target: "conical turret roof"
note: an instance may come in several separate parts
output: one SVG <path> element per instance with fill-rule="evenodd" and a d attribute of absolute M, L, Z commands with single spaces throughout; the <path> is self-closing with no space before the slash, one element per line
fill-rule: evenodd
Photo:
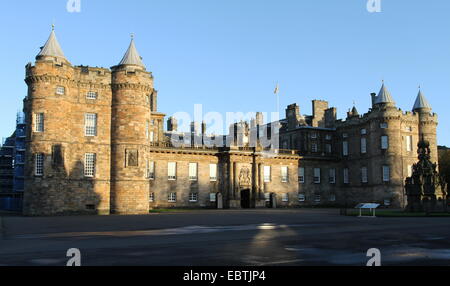
<path fill-rule="evenodd" d="M 395 103 L 390 93 L 384 84 L 384 81 L 379 92 L 377 98 L 376 96 L 375 104 L 390 103 L 396 104 Z"/>
<path fill-rule="evenodd" d="M 119 65 L 136 65 L 145 68 L 145 66 L 142 61 L 142 57 L 139 54 L 136 48 L 134 41 L 134 37 L 132 35 L 132 38 L 129 47 L 121 61 L 120 61 Z"/>
<path fill-rule="evenodd" d="M 413 110 L 422 109 L 431 109 L 431 106 L 428 101 L 425 97 L 421 91 L 420 89 L 419 92 L 415 101 L 413 108 Z"/>
<path fill-rule="evenodd" d="M 54 26 L 52 26 L 52 30 L 50 35 L 47 41 L 43 47 L 42 47 L 40 52 L 37 56 L 37 57 L 44 56 L 48 56 L 64 58 L 65 60 L 65 56 L 57 40 L 56 35 L 54 30 Z"/>

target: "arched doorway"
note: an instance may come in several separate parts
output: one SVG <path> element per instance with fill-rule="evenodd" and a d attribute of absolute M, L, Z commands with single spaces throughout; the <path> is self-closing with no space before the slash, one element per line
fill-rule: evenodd
<path fill-rule="evenodd" d="M 250 208 L 250 189 L 243 189 L 245 190 L 241 190 L 240 194 L 241 200 L 241 208 Z"/>

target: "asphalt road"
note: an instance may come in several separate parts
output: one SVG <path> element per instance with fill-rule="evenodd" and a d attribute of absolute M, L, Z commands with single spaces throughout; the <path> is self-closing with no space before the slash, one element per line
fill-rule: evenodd
<path fill-rule="evenodd" d="M 66 253 L 69 248 L 78 248 L 81 253 L 81 264 L 85 266 L 94 265 L 223 266 L 236 266 L 349 265 L 364 266 L 370 258 L 366 256 L 368 249 L 377 248 L 381 251 L 381 265 L 450 265 L 450 218 L 361 218 L 340 216 L 337 210 L 310 209 L 280 210 L 202 210 L 179 213 L 152 214 L 140 216 L 100 216 L 34 217 L 3 216 L 0 240 L 0 266 L 42 266 L 51 265 L 64 266 L 68 260 Z"/>

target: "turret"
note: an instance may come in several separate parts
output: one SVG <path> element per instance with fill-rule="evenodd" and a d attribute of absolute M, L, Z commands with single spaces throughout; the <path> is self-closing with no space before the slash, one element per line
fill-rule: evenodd
<path fill-rule="evenodd" d="M 54 25 L 52 25 L 52 30 L 48 39 L 44 46 L 41 49 L 39 53 L 36 57 L 36 61 L 43 60 L 52 61 L 56 63 L 69 63 L 65 56 L 57 39 L 56 36 L 54 29 Z"/>
<path fill-rule="evenodd" d="M 437 117 L 435 114 L 431 114 L 432 108 L 428 101 L 425 97 L 419 87 L 419 91 L 414 104 L 413 109 L 414 113 L 418 114 L 419 118 L 419 136 L 430 143 L 431 153 L 432 158 L 431 159 L 432 162 L 437 162 L 437 144 L 436 139 Z"/>
<path fill-rule="evenodd" d="M 112 211 L 116 213 L 148 213 L 149 182 L 145 174 L 146 163 L 149 159 L 149 146 L 152 139 L 150 128 L 151 116 L 151 96 L 154 92 L 152 75 L 147 71 L 137 50 L 133 35 L 128 49 L 119 64 L 111 68 L 112 72 L 112 114 L 111 159 L 112 163 L 111 172 L 113 180 L 111 182 L 111 201 Z M 131 180 L 136 181 L 130 185 Z"/>
<path fill-rule="evenodd" d="M 373 98 L 374 102 L 374 105 L 380 107 L 393 107 L 395 106 L 395 102 L 392 97 L 391 94 L 386 87 L 383 80 L 383 82 L 382 86 L 376 98 Z"/>

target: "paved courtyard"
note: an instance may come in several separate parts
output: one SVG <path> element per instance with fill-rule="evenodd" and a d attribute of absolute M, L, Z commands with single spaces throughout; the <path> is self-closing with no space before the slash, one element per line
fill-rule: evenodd
<path fill-rule="evenodd" d="M 65 265 L 67 261 L 66 253 L 69 248 L 78 248 L 81 252 L 81 265 L 139 265 L 180 266 L 215 265 L 222 266 L 347 265 L 364 266 L 369 259 L 366 255 L 368 248 L 378 248 L 381 252 L 381 265 L 450 265 L 450 218 L 362 218 L 339 216 L 339 210 L 329 209 L 310 209 L 278 210 L 266 209 L 262 210 L 202 210 L 179 213 L 163 213 L 138 216 L 79 216 L 57 217 L 23 217 L 0 214 L 0 265 L 23 265 L 28 266 Z"/>

